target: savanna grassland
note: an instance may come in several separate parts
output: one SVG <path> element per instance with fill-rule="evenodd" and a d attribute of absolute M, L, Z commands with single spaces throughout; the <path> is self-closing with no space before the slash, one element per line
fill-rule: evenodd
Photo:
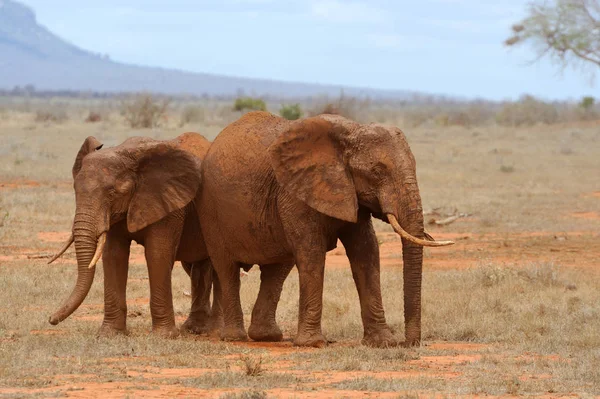
<path fill-rule="evenodd" d="M 429 124 L 404 128 L 416 159 L 428 230 L 435 238 L 454 239 L 454 247 L 425 250 L 423 300 L 423 345 L 419 348 L 371 349 L 360 345 L 362 329 L 358 299 L 342 245 L 328 254 L 322 327 L 332 344 L 324 349 L 293 348 L 289 339 L 295 334 L 298 309 L 298 278 L 294 270 L 286 282 L 277 316 L 287 340 L 281 343 L 223 343 L 206 337 L 184 336 L 170 341 L 149 335 L 150 324 L 148 279 L 141 246 L 133 246 L 128 287 L 128 337 L 95 338 L 103 313 L 102 267 L 97 267 L 94 285 L 84 304 L 67 320 L 55 327 L 46 322 L 50 314 L 69 293 L 77 277 L 73 249 L 51 266 L 45 263 L 69 235 L 74 208 L 71 169 L 76 152 L 85 138 L 92 135 L 109 147 L 137 134 L 166 140 L 186 131 L 198 131 L 211 139 L 239 115 L 227 104 L 206 102 L 194 108 L 173 103 L 152 129 L 134 129 L 125 124 L 118 101 L 39 100 L 27 103 L 0 104 L 0 397 L 213 397 L 236 398 L 290 397 L 471 397 L 478 396 L 593 397 L 600 393 L 600 121 L 512 127 L 489 124 L 482 126 L 444 126 Z M 382 262 L 382 287 L 388 322 L 403 335 L 401 242 L 386 225 L 377 224 Z M 177 322 L 182 323 L 189 309 L 189 278 L 178 264 L 174 269 L 173 286 Z M 250 315 L 261 277 L 255 268 L 242 278 L 242 302 L 246 316 Z M 92 109 L 98 114 L 96 123 L 85 123 Z"/>

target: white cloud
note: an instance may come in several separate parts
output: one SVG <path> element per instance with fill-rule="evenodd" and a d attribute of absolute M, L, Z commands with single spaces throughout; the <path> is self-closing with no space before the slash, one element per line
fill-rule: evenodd
<path fill-rule="evenodd" d="M 355 22 L 361 22 L 376 23 L 386 21 L 386 14 L 381 10 L 371 6 L 366 2 L 360 2 L 356 1 L 350 2 L 344 2 L 336 0 L 318 0 L 313 2 L 311 10 L 313 15 L 319 18 L 334 22 L 348 23 Z"/>

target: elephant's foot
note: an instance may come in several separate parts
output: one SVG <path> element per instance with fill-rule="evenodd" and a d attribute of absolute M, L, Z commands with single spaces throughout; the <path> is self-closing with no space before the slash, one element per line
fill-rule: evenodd
<path fill-rule="evenodd" d="M 244 329 L 240 327 L 236 326 L 226 326 L 222 328 L 220 335 L 221 340 L 226 341 L 247 341 L 248 337 Z"/>
<path fill-rule="evenodd" d="M 365 332 L 364 336 L 361 342 L 365 346 L 381 348 L 394 347 L 401 345 L 402 341 L 396 336 L 392 332 L 388 327 L 386 327 L 381 329 L 368 332 L 369 333 Z"/>
<path fill-rule="evenodd" d="M 110 324 L 107 324 L 103 323 L 99 329 L 97 333 L 98 338 L 99 337 L 108 337 L 106 338 L 114 337 L 120 335 L 127 335 L 129 334 L 126 328 L 124 327 L 120 327 L 118 328 Z"/>
<path fill-rule="evenodd" d="M 327 346 L 328 343 L 326 339 L 323 334 L 319 333 L 314 334 L 304 333 L 299 333 L 294 340 L 294 345 L 297 346 L 312 347 L 321 348 Z"/>
<path fill-rule="evenodd" d="M 179 337 L 180 333 L 179 329 L 178 329 L 173 325 L 174 326 L 162 327 L 153 327 L 152 330 L 152 334 L 160 337 L 165 338 L 171 339 Z"/>
<path fill-rule="evenodd" d="M 419 347 L 421 345 L 421 341 L 420 338 L 414 338 L 412 339 L 407 337 L 406 341 L 402 343 L 402 346 L 409 348 L 415 347 Z"/>
<path fill-rule="evenodd" d="M 252 340 L 257 341 L 261 341 L 278 342 L 283 340 L 283 334 L 280 328 L 275 323 L 262 325 L 257 323 L 251 323 L 251 324 L 248 330 L 248 335 Z"/>
<path fill-rule="evenodd" d="M 221 332 L 224 328 L 224 320 L 222 316 L 216 316 L 212 315 L 209 321 L 209 331 L 208 335 L 212 337 L 220 337 Z"/>
<path fill-rule="evenodd" d="M 190 316 L 183 324 L 180 329 L 183 332 L 192 334 L 203 335 L 207 335 L 212 331 L 212 327 L 209 319 L 207 322 L 207 319 L 199 320 Z"/>

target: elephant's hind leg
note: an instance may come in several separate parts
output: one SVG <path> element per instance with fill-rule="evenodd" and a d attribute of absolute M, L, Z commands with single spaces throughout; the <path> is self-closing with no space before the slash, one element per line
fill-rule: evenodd
<path fill-rule="evenodd" d="M 211 330 L 211 316 L 210 297 L 212 282 L 212 274 L 214 273 L 209 259 L 198 262 L 181 262 L 184 269 L 190 277 L 191 283 L 191 294 L 192 300 L 190 312 L 188 318 L 183 324 L 181 328 L 184 331 L 195 334 L 208 334 Z"/>
<path fill-rule="evenodd" d="M 227 258 L 227 256 L 211 253 L 211 260 L 217 275 L 218 282 L 220 290 L 220 295 L 216 294 L 215 297 L 220 297 L 220 302 L 223 313 L 223 326 L 220 336 L 222 340 L 229 341 L 243 341 L 247 340 L 247 335 L 244 326 L 244 320 L 240 297 L 240 264 Z"/>
<path fill-rule="evenodd" d="M 102 336 L 111 336 L 117 334 L 126 334 L 126 318 L 127 314 L 126 293 L 126 288 L 128 272 L 128 266 L 131 241 L 121 233 L 118 228 L 114 228 L 108 231 L 105 245 L 102 257 L 103 261 L 104 279 L 104 318 L 98 334 Z"/>
<path fill-rule="evenodd" d="M 283 338 L 283 334 L 276 322 L 276 312 L 285 280 L 289 274 L 294 265 L 291 261 L 290 263 L 264 265 L 260 265 L 261 279 L 260 290 L 252 312 L 251 324 L 248 330 L 248 334 L 250 338 L 256 341 L 281 341 Z"/>

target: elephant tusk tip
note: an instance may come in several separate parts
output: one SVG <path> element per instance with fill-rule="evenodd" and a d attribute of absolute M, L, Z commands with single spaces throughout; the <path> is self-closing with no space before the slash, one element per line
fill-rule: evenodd
<path fill-rule="evenodd" d="M 424 233 L 426 239 L 421 239 L 413 236 L 404 230 L 399 223 L 397 219 L 392 213 L 387 214 L 388 222 L 391 224 L 394 231 L 404 239 L 418 245 L 425 247 L 439 247 L 443 246 L 452 245 L 455 243 L 452 241 L 435 241 L 428 233 Z"/>

